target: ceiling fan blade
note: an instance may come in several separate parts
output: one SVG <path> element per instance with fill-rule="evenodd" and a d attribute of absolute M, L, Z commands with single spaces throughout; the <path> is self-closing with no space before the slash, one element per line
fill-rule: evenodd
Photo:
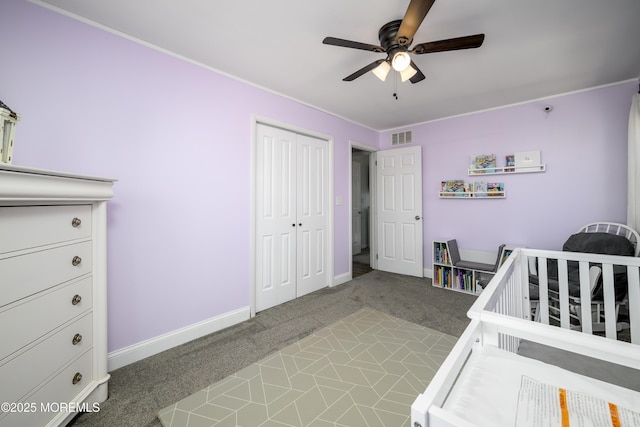
<path fill-rule="evenodd" d="M 480 47 L 483 43 L 485 35 L 483 34 L 478 34 L 467 36 L 418 44 L 411 51 L 411 53 L 420 54 L 448 51 L 465 49 L 476 48 Z"/>
<path fill-rule="evenodd" d="M 343 81 L 352 81 L 361 76 L 374 69 L 378 66 L 383 62 L 386 60 L 384 59 L 380 59 L 364 67 L 350 75 L 344 78 Z"/>
<path fill-rule="evenodd" d="M 416 32 L 432 6 L 435 0 L 411 0 L 396 36 L 396 41 L 402 46 L 409 46 Z"/>
<path fill-rule="evenodd" d="M 324 44 L 363 50 L 375 52 L 384 52 L 384 49 L 380 46 L 352 41 L 333 37 L 327 37 L 323 40 L 323 44 Z"/>
<path fill-rule="evenodd" d="M 413 84 L 417 83 L 425 79 L 425 76 L 413 61 L 412 60 L 411 65 L 417 72 L 416 74 L 409 79 L 409 81 Z"/>

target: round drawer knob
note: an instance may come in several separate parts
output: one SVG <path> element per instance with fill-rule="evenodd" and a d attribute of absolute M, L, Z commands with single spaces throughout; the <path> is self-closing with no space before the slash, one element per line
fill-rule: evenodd
<path fill-rule="evenodd" d="M 78 372 L 73 376 L 72 383 L 72 384 L 76 384 L 82 380 L 82 374 Z"/>
<path fill-rule="evenodd" d="M 82 340 L 82 335 L 80 334 L 75 334 L 72 340 L 72 344 L 75 345 L 79 344 Z"/>
<path fill-rule="evenodd" d="M 74 266 L 78 266 L 82 261 L 81 257 L 77 256 L 74 256 L 73 260 L 72 258 L 72 265 Z"/>
<path fill-rule="evenodd" d="M 75 217 L 74 216 L 71 223 L 74 228 L 76 228 L 80 226 L 82 221 L 79 218 Z"/>
<path fill-rule="evenodd" d="M 82 299 L 80 295 L 76 294 L 72 299 L 72 305 L 78 305 L 81 301 Z"/>

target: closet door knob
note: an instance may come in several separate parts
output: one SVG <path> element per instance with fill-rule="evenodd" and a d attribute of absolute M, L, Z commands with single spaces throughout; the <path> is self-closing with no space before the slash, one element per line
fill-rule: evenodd
<path fill-rule="evenodd" d="M 74 266 L 78 266 L 82 261 L 81 257 L 77 256 L 74 256 L 73 260 L 72 258 L 72 265 Z"/>
<path fill-rule="evenodd" d="M 73 304 L 71 305 L 77 305 L 81 302 L 81 298 L 82 299 L 80 295 L 76 294 L 72 299 L 71 303 Z"/>
<path fill-rule="evenodd" d="M 73 376 L 72 383 L 72 384 L 76 384 L 82 380 L 82 374 L 78 372 Z"/>
<path fill-rule="evenodd" d="M 81 224 L 81 219 L 74 217 L 71 223 L 71 225 L 75 228 L 79 227 Z"/>
<path fill-rule="evenodd" d="M 416 215 L 415 218 L 416 220 L 420 220 L 422 218 L 418 215 Z"/>
<path fill-rule="evenodd" d="M 72 344 L 75 345 L 79 344 L 82 340 L 82 335 L 80 334 L 75 334 L 72 340 Z"/>

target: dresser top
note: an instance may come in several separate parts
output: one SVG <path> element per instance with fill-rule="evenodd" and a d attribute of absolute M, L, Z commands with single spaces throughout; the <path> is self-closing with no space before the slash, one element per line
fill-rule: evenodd
<path fill-rule="evenodd" d="M 110 200 L 114 195 L 113 191 L 114 179 L 103 178 L 70 173 L 59 172 L 12 165 L 0 163 L 0 206 L 4 206 L 20 204 L 57 204 L 94 202 Z"/>
<path fill-rule="evenodd" d="M 94 181 L 113 182 L 118 181 L 115 179 L 83 175 L 71 173 L 47 170 L 9 164 L 0 163 L 0 173 L 4 171 L 45 176 L 50 176 L 66 178 L 80 179 Z"/>

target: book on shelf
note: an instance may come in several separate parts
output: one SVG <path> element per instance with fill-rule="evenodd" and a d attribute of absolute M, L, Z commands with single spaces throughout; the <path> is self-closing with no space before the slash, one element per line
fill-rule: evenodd
<path fill-rule="evenodd" d="M 470 292 L 475 292 L 475 288 L 473 282 L 473 274 L 471 271 L 467 271 L 459 269 L 456 276 L 455 281 L 455 287 L 460 290 Z"/>
<path fill-rule="evenodd" d="M 466 193 L 470 191 L 469 186 L 462 180 L 448 180 L 441 182 L 441 188 L 440 195 L 443 197 L 465 197 Z"/>
<path fill-rule="evenodd" d="M 505 167 L 504 172 L 514 172 L 515 170 L 515 154 L 505 155 Z"/>
<path fill-rule="evenodd" d="M 451 287 L 451 270 L 448 268 L 440 266 L 437 266 L 435 270 L 434 277 L 435 284 L 444 287 Z"/>
<path fill-rule="evenodd" d="M 434 256 L 435 262 L 443 264 L 450 264 L 448 251 L 445 243 L 436 243 L 435 246 L 434 250 L 435 252 Z"/>
<path fill-rule="evenodd" d="M 473 185 L 473 190 L 475 194 L 474 196 L 477 197 L 486 197 L 487 189 L 487 183 L 485 182 L 474 182 Z"/>
<path fill-rule="evenodd" d="M 483 155 L 478 155 L 472 158 L 472 169 L 475 169 L 475 173 L 494 173 L 496 166 L 496 158 L 495 154 L 481 154 Z"/>
<path fill-rule="evenodd" d="M 466 188 L 465 189 L 465 184 L 463 180 L 448 180 L 446 181 L 442 181 L 441 186 L 441 192 L 464 192 Z"/>
<path fill-rule="evenodd" d="M 487 196 L 490 197 L 500 196 L 504 195 L 504 183 L 500 182 L 496 182 L 492 183 L 487 183 Z"/>

